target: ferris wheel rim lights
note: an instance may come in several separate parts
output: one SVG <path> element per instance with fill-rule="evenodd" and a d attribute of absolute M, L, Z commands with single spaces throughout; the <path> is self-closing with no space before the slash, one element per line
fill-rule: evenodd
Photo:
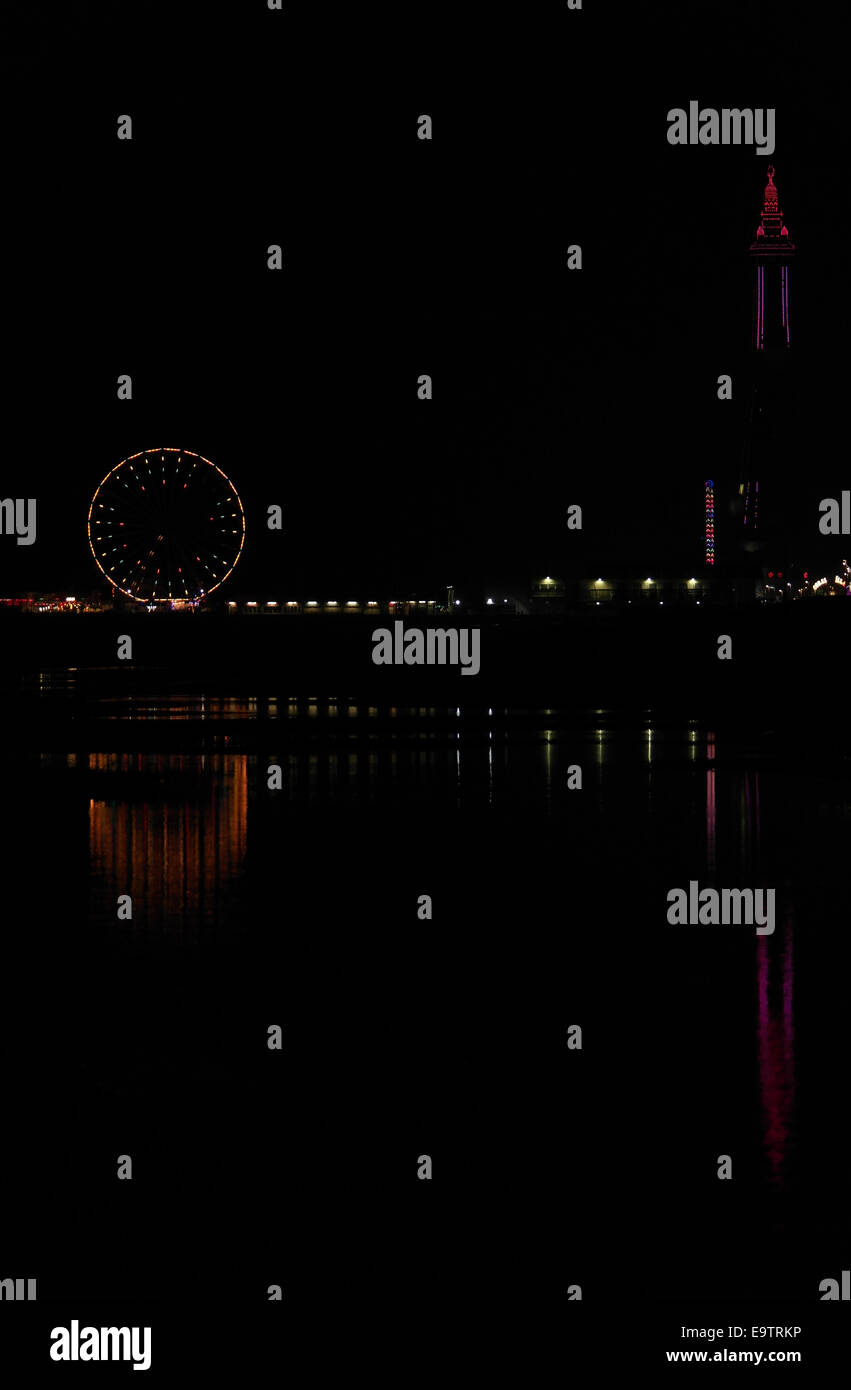
<path fill-rule="evenodd" d="M 194 450 L 173 446 L 159 446 L 138 451 L 122 459 L 106 473 L 96 488 L 89 507 L 87 522 L 87 532 L 90 549 L 99 570 L 114 589 L 135 601 L 147 605 L 180 602 L 197 602 L 207 597 L 223 584 L 233 571 L 243 551 L 245 538 L 245 513 L 237 488 L 224 471 L 212 460 Z M 127 577 L 122 575 L 123 583 L 116 579 L 103 561 L 108 558 L 106 550 L 101 557 L 96 549 L 95 540 L 103 541 L 103 537 L 97 538 L 93 535 L 93 526 L 99 525 L 99 519 L 93 519 L 97 507 L 115 512 L 115 508 L 100 500 L 103 490 L 116 473 L 129 466 L 131 474 L 138 478 L 133 462 L 143 458 L 150 474 L 152 456 L 159 456 L 163 462 L 163 473 L 166 454 L 178 455 L 180 460 L 193 460 L 189 476 L 191 478 L 198 463 L 205 465 L 217 475 L 224 493 L 215 505 L 221 507 L 226 500 L 235 505 L 237 509 L 230 514 L 238 523 L 228 534 L 238 538 L 234 554 L 225 558 L 211 551 L 211 559 L 225 565 L 224 573 L 212 573 L 213 583 L 198 584 L 190 593 L 181 565 L 176 568 L 184 588 L 183 594 L 171 592 L 172 577 L 161 581 L 169 585 L 169 593 L 161 596 L 155 592 L 160 581 L 154 578 L 154 592 L 138 593 L 127 587 Z M 173 548 L 179 544 L 183 549 L 188 542 L 170 537 L 169 542 Z M 206 570 L 211 568 L 198 554 L 194 554 L 193 559 Z M 143 576 L 147 570 L 147 563 L 138 558 L 135 563 L 142 566 Z M 144 484 L 139 483 L 142 494 L 146 491 Z M 120 520 L 117 527 L 124 528 L 125 522 Z M 184 493 L 189 484 L 188 478 L 183 487 Z M 125 541 L 120 548 L 126 550 L 128 545 Z M 162 534 L 157 539 L 162 541 L 166 538 Z M 114 553 L 120 546 L 115 546 L 110 553 Z M 153 556 L 153 548 L 149 553 L 149 558 Z M 181 467 L 178 461 L 176 472 Z M 190 550 L 196 550 L 194 543 Z M 161 575 L 158 567 L 156 575 Z M 145 581 L 140 578 L 139 585 Z M 221 543 L 217 537 L 216 544 Z"/>

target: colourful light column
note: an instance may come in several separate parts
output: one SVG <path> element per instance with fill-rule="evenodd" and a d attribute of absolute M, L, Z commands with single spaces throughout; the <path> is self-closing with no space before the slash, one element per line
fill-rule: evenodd
<path fill-rule="evenodd" d="M 715 560 L 715 506 L 714 481 L 710 479 L 705 482 L 705 564 L 714 566 Z"/>

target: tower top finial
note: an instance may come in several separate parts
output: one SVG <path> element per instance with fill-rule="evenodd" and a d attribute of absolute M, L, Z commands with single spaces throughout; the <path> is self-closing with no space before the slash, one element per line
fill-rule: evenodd
<path fill-rule="evenodd" d="M 767 170 L 769 182 L 773 182 L 773 178 L 775 171 L 774 166 L 770 163 Z"/>

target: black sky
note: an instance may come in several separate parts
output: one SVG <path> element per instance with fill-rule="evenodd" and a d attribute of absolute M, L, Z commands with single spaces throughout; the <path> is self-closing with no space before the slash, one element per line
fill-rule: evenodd
<path fill-rule="evenodd" d="M 536 572 L 601 572 L 607 564 L 691 566 L 699 558 L 703 478 L 736 475 L 742 439 L 750 307 L 748 247 L 758 220 L 766 160 L 749 149 L 669 147 L 666 114 L 673 105 L 777 107 L 776 183 L 798 253 L 792 292 L 806 456 L 794 487 L 805 547 L 816 500 L 843 485 L 843 459 L 834 442 L 845 407 L 838 334 L 848 289 L 839 258 L 847 201 L 832 40 L 818 16 L 765 5 L 588 6 L 579 14 L 541 3 L 501 15 L 480 4 L 392 15 L 307 7 L 282 16 L 258 7 L 95 3 L 62 9 L 62 27 L 25 23 L 27 45 L 6 61 L 5 441 L 2 495 L 39 498 L 39 541 L 28 550 L 0 537 L 0 591 L 98 586 L 84 535 L 89 499 L 99 479 L 126 454 L 167 441 L 208 454 L 236 481 L 250 528 L 238 586 L 346 597 L 525 580 Z M 563 511 L 574 500 L 584 504 L 585 532 L 569 549 Z M 263 530 L 268 503 L 285 505 L 284 537 Z M 287 267 L 279 276 L 265 270 L 266 245 L 282 243 Z M 717 403 L 714 384 L 720 371 L 734 373 L 734 402 Z M 133 375 L 133 403 L 114 399 L 118 373 Z M 583 245 L 583 271 L 564 270 L 565 246 Z M 419 373 L 434 376 L 435 401 L 416 401 Z M 133 115 L 133 143 L 115 140 L 116 117 Z M 415 139 L 419 113 L 433 115 L 434 142 Z"/>

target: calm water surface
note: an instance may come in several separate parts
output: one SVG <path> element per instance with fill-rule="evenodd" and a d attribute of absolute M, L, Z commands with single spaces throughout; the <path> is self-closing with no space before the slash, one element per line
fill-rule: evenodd
<path fill-rule="evenodd" d="M 742 1296 L 806 1289 L 815 1263 L 845 1239 L 843 1122 L 828 1080 L 846 1049 L 844 1017 L 849 889 L 846 869 L 851 787 L 841 768 L 819 775 L 782 752 L 695 722 L 614 721 L 604 712 L 377 707 L 336 700 L 189 694 L 102 700 L 94 724 L 161 727 L 168 751 L 96 749 L 88 707 L 85 746 L 17 756 L 7 768 L 7 798 L 18 807 L 16 853 L 37 880 L 61 883 L 63 921 L 54 956 L 78 982 L 83 1013 L 70 1028 L 74 1066 L 100 1080 L 103 1101 L 170 1116 L 181 1108 L 164 1078 L 180 1057 L 197 1090 L 231 1088 L 244 1126 L 252 1123 L 241 1075 L 248 1023 L 283 1014 L 327 1068 L 328 1095 L 355 1126 L 394 1117 L 393 1133 L 439 1132 L 458 1157 L 453 1179 L 475 1250 L 488 1252 L 495 1272 L 548 1225 L 559 1279 L 566 1247 L 605 1284 L 614 1249 L 632 1277 L 659 1297 L 733 1290 Z M 749 927 L 669 927 L 666 893 L 692 879 L 705 886 L 776 888 L 776 933 L 762 938 Z M 510 1181 L 528 1185 L 528 1230 L 498 1231 L 498 1181 L 486 1200 L 473 1176 L 502 1152 Z M 100 1026 L 110 1028 L 123 1012 L 151 1036 L 104 1059 Z M 564 1029 L 579 1022 L 585 1045 L 565 1076 Z M 192 1031 L 212 1028 L 218 1038 L 204 1061 L 190 1060 Z M 46 706 L 74 697 L 67 680 L 42 686 Z M 231 751 L 232 726 L 249 722 L 248 750 Z M 164 736 L 178 722 L 193 730 L 180 752 Z M 733 1159 L 733 1183 L 715 1178 L 721 1154 Z M 417 899 L 432 895 L 434 919 L 418 920 Z M 118 898 L 130 894 L 132 919 L 118 919 Z M 567 785 L 578 765 L 582 789 Z"/>

